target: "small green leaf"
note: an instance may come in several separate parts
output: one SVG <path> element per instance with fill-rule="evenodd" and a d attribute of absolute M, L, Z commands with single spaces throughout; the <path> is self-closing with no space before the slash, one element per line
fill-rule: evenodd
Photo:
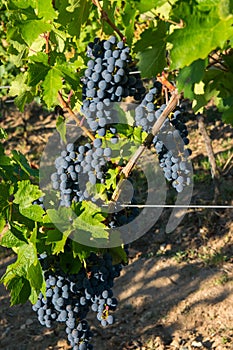
<path fill-rule="evenodd" d="M 66 140 L 66 121 L 65 117 L 64 117 L 60 115 L 57 118 L 56 124 L 56 128 L 59 133 L 61 138 L 64 143 L 68 142 Z"/>
<path fill-rule="evenodd" d="M 95 252 L 96 250 L 95 248 L 86 246 L 74 241 L 72 241 L 72 249 L 74 257 L 75 259 L 78 255 L 80 261 L 82 262 L 88 258 L 90 256 L 91 252 Z"/>
<path fill-rule="evenodd" d="M 38 299 L 38 295 L 41 290 L 44 290 L 45 292 L 46 286 L 45 281 L 43 275 L 42 269 L 40 264 L 38 260 L 36 263 L 29 266 L 27 273 L 27 280 L 29 281 L 31 288 L 31 295 L 30 300 L 32 303 L 32 304 L 36 303 L 37 299 Z"/>
<path fill-rule="evenodd" d="M 127 255 L 123 247 L 114 247 L 116 248 L 111 248 L 110 253 L 112 256 L 113 260 L 113 264 L 117 264 L 122 262 L 126 264 L 128 261 Z"/>
<path fill-rule="evenodd" d="M 19 204 L 21 209 L 27 208 L 31 206 L 32 202 L 39 198 L 43 196 L 43 192 L 41 191 L 37 185 L 35 185 L 31 184 L 29 180 L 18 181 L 18 189 L 14 196 L 14 203 Z M 38 208 L 35 210 L 37 211 Z M 39 207 L 40 206 L 35 206 L 38 207 Z M 43 210 L 41 207 L 40 208 Z"/>
<path fill-rule="evenodd" d="M 115 169 L 108 169 L 107 173 L 106 174 L 106 179 L 105 181 L 107 190 L 108 189 L 111 189 L 109 188 L 115 189 L 116 187 L 116 179 L 119 172 Z"/>
<path fill-rule="evenodd" d="M 17 7 L 21 9 L 25 9 L 31 6 L 32 8 L 35 7 L 35 0 L 11 0 L 13 4 L 17 6 Z"/>
<path fill-rule="evenodd" d="M 11 305 L 19 303 L 23 303 L 27 301 L 31 293 L 31 288 L 27 278 L 31 265 L 36 265 L 38 262 L 37 253 L 36 249 L 34 245 L 30 243 L 31 244 L 24 244 L 18 247 L 17 251 L 18 255 L 16 262 L 8 266 L 6 272 L 1 279 L 4 284 L 11 292 Z"/>
<path fill-rule="evenodd" d="M 44 80 L 42 84 L 42 86 L 44 90 L 44 94 L 43 98 L 49 108 L 54 105 L 58 104 L 58 93 L 59 91 L 62 87 L 62 76 L 60 72 L 60 71 L 53 67 L 49 71 Z"/>
<path fill-rule="evenodd" d="M 203 77 L 205 72 L 205 60 L 203 60 L 199 59 L 199 60 L 193 62 L 190 66 L 182 68 L 179 72 L 179 74 L 177 80 L 178 84 L 178 88 L 180 92 L 182 91 L 184 92 L 184 96 L 187 98 L 193 99 L 194 97 L 194 84 L 199 83 Z"/>
<path fill-rule="evenodd" d="M 26 90 L 17 96 L 14 101 L 16 105 L 22 113 L 24 110 L 24 108 L 26 104 L 32 102 L 34 97 L 34 95 L 30 92 L 32 91 Z"/>
<path fill-rule="evenodd" d="M 64 248 L 67 240 L 71 233 L 71 228 L 67 230 L 63 232 L 62 231 L 62 236 L 61 240 L 59 240 L 55 241 L 53 245 L 52 246 L 52 254 L 58 254 L 62 252 L 64 252 Z"/>

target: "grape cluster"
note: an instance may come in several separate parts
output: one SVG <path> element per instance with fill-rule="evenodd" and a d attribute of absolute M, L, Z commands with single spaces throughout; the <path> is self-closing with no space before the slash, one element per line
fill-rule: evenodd
<path fill-rule="evenodd" d="M 140 100 L 145 91 L 140 75 L 136 70 L 133 63 L 129 47 L 125 46 L 123 41 L 117 42 L 115 35 L 106 40 L 101 41 L 98 37 L 93 42 L 88 44 L 87 55 L 91 58 L 87 63 L 87 67 L 83 81 L 83 92 L 82 96 L 83 102 L 81 111 L 85 116 L 89 125 L 90 129 L 102 137 L 106 135 L 107 124 L 112 123 L 114 110 L 113 103 L 122 101 L 122 97 L 133 96 L 135 100 Z M 113 139 L 113 143 L 117 142 L 116 135 Z"/>
<path fill-rule="evenodd" d="M 140 104 L 136 107 L 135 112 L 135 122 L 136 126 L 141 126 L 143 130 L 147 132 L 148 133 L 150 133 L 153 126 L 155 122 L 158 118 L 166 106 L 164 103 L 162 106 L 157 103 L 157 99 L 161 96 L 162 85 L 161 83 L 156 81 L 153 88 L 152 87 L 144 97 Z"/>
<path fill-rule="evenodd" d="M 46 293 L 45 297 L 40 293 L 38 300 L 32 307 L 37 313 L 39 322 L 43 325 L 49 328 L 56 322 L 64 323 L 66 327 L 67 338 L 74 350 L 90 350 L 93 348 L 90 342 L 92 335 L 89 325 L 85 319 L 89 311 L 91 310 L 97 313 L 97 318 L 103 327 L 110 325 L 115 321 L 110 313 L 111 310 L 115 310 L 117 305 L 117 299 L 113 297 L 112 289 L 115 278 L 119 276 L 122 267 L 121 264 L 113 265 L 111 254 L 106 253 L 101 257 L 92 252 L 86 262 L 86 268 L 82 267 L 78 273 L 66 275 L 61 270 L 47 269 L 44 273 L 46 284 Z M 48 263 L 46 253 L 40 256 L 41 265 L 43 269 L 48 267 Z"/>
<path fill-rule="evenodd" d="M 165 178 L 172 183 L 177 192 L 182 192 L 185 186 L 189 185 L 191 181 L 190 176 L 190 171 L 188 168 L 188 158 L 191 153 L 192 152 L 184 147 L 189 143 L 187 128 L 183 120 L 183 115 L 180 109 L 178 107 L 164 122 L 158 134 L 153 138 L 153 143 L 159 158 L 160 165 L 163 169 Z M 161 83 L 156 81 L 153 88 L 149 90 L 140 104 L 135 111 L 135 124 L 142 127 L 142 129 L 148 133 L 150 133 L 154 124 L 166 107 L 166 104 L 159 105 L 158 98 L 161 93 Z"/>
<path fill-rule="evenodd" d="M 108 147 L 102 149 L 102 141 L 100 138 L 96 138 L 92 145 L 88 143 L 79 146 L 72 143 L 67 144 L 66 149 L 62 151 L 59 157 L 55 161 L 56 171 L 51 175 L 52 187 L 60 192 L 60 206 L 70 206 L 72 201 L 78 202 L 90 198 L 91 195 L 87 189 L 87 183 L 94 185 L 98 182 L 100 183 L 104 181 L 104 172 L 103 170 L 111 154 L 111 149 Z"/>
<path fill-rule="evenodd" d="M 159 157 L 160 166 L 163 170 L 165 178 L 171 183 L 178 193 L 182 192 L 185 187 L 190 185 L 191 182 L 189 165 L 189 161 L 188 159 L 191 153 L 191 149 L 186 149 L 185 147 L 189 142 L 187 137 L 188 133 L 186 125 L 182 121 L 182 115 L 181 111 L 177 108 L 172 114 L 169 119 L 166 120 L 159 133 L 154 137 L 153 142 L 157 153 Z M 169 128 L 168 124 L 172 124 L 174 128 Z"/>

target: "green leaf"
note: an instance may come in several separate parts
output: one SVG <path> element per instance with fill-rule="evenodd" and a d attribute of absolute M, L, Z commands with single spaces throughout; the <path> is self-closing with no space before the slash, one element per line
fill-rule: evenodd
<path fill-rule="evenodd" d="M 18 189 L 14 196 L 14 203 L 19 204 L 21 209 L 30 208 L 33 201 L 34 201 L 43 196 L 43 192 L 41 191 L 37 185 L 35 185 L 31 184 L 29 180 L 18 181 Z M 43 210 L 40 206 L 35 206 L 36 208 L 39 207 Z"/>
<path fill-rule="evenodd" d="M 24 110 L 25 105 L 33 101 L 34 96 L 29 90 L 23 92 L 16 97 L 14 101 L 16 105 L 22 113 Z"/>
<path fill-rule="evenodd" d="M 11 165 L 12 163 L 12 161 L 8 156 L 4 155 L 0 155 L 0 166 L 5 165 Z"/>
<path fill-rule="evenodd" d="M 164 0 L 142 0 L 140 1 L 135 1 L 135 5 L 138 10 L 142 13 L 146 12 L 154 8 L 159 7 L 166 3 L 168 1 Z"/>
<path fill-rule="evenodd" d="M 18 255 L 16 262 L 8 266 L 6 272 L 1 279 L 4 284 L 11 292 L 11 306 L 18 303 L 22 303 L 26 302 L 29 297 L 31 292 L 31 288 L 27 278 L 28 277 L 28 273 L 32 265 L 36 266 L 38 262 L 36 247 L 31 244 L 24 244 L 18 247 L 17 251 Z"/>
<path fill-rule="evenodd" d="M 123 14 L 122 15 L 122 21 L 124 25 L 125 29 L 126 27 L 125 36 L 126 36 L 128 45 L 131 46 L 133 40 L 134 34 L 134 32 L 135 18 L 137 14 L 137 10 L 133 7 L 132 8 L 132 3 L 128 2 L 126 2 Z"/>
<path fill-rule="evenodd" d="M 61 76 L 69 83 L 72 89 L 77 90 L 80 80 L 79 76 L 74 72 L 77 67 L 73 67 L 73 64 L 66 65 L 68 64 L 66 63 L 61 65 L 56 65 L 56 69 L 57 69 L 61 72 Z M 83 61 L 82 64 L 83 66 Z"/>
<path fill-rule="evenodd" d="M 193 62 L 190 66 L 182 68 L 179 72 L 178 79 L 177 77 L 178 88 L 180 92 L 182 91 L 184 92 L 184 96 L 187 98 L 193 99 L 194 97 L 194 91 L 193 91 L 195 83 L 199 83 L 202 79 L 204 75 L 205 71 L 205 60 L 203 60 L 199 59 L 199 60 Z"/>
<path fill-rule="evenodd" d="M 27 91 L 28 88 L 26 83 L 25 83 L 27 78 L 27 74 L 20 73 L 22 74 L 19 74 L 13 79 L 11 83 L 11 87 L 9 91 L 9 96 L 16 96 L 22 93 L 22 91 Z"/>
<path fill-rule="evenodd" d="M 49 227 L 47 231 L 46 229 L 47 234 L 46 243 L 47 244 L 53 243 L 57 241 L 61 241 L 63 236 L 62 232 L 55 228 L 56 227 L 51 227 L 50 229 Z"/>
<path fill-rule="evenodd" d="M 15 276 L 15 277 L 11 279 L 7 285 L 7 289 L 11 292 L 11 306 L 18 304 L 22 304 L 26 302 L 30 296 L 31 290 L 29 282 L 25 277 L 19 276 Z"/>
<path fill-rule="evenodd" d="M 2 231 L 6 225 L 6 221 L 5 217 L 1 216 L 0 217 L 0 233 L 1 235 Z"/>
<path fill-rule="evenodd" d="M 175 69 L 182 68 L 189 65 L 194 61 L 198 59 L 205 59 L 211 51 L 218 47 L 222 48 L 227 40 L 233 36 L 233 15 L 229 13 L 226 17 L 222 17 L 219 11 L 219 6 L 212 6 L 210 11 L 208 13 L 195 10 L 186 17 L 182 13 L 182 9 L 185 14 L 189 11 L 189 4 L 184 3 L 180 12 L 180 16 L 184 21 L 184 28 L 175 29 L 168 39 L 173 45 L 171 52 L 171 69 Z"/>
<path fill-rule="evenodd" d="M 59 240 L 55 241 L 53 245 L 52 246 L 52 254 L 59 254 L 60 252 L 64 252 L 64 248 L 67 240 L 71 233 L 71 229 L 69 229 L 67 230 L 63 232 L 62 231 L 62 236 L 61 240 Z"/>
<path fill-rule="evenodd" d="M 38 170 L 34 169 L 32 169 L 28 163 L 28 162 L 24 155 L 18 151 L 14 150 L 12 152 L 12 158 L 20 167 L 28 176 L 32 176 L 33 177 L 38 178 Z"/>
<path fill-rule="evenodd" d="M 135 51 L 138 52 L 137 57 L 139 60 L 138 67 L 141 72 L 142 77 L 151 77 L 156 75 L 162 71 L 166 65 L 166 36 L 167 28 L 165 23 L 160 21 L 156 29 L 152 29 L 150 28 L 142 33 L 141 39 L 135 46 Z"/>
<path fill-rule="evenodd" d="M 69 24 L 68 27 L 68 33 L 73 36 L 79 37 L 80 35 L 82 25 L 86 22 L 89 16 L 90 6 L 90 1 L 84 0 L 69 0 L 69 3 L 72 4 L 65 9 L 69 12 L 72 12 L 72 19 Z"/>
<path fill-rule="evenodd" d="M 19 8 L 21 9 L 25 9 L 31 6 L 32 8 L 35 7 L 35 2 L 36 4 L 35 0 L 11 0 L 11 2 Z"/>
<path fill-rule="evenodd" d="M 70 208 L 63 207 L 59 207 L 57 210 L 53 209 L 48 209 L 47 212 L 47 217 L 45 217 L 45 221 L 47 219 L 49 219 L 51 223 L 52 223 L 62 232 L 64 232 L 70 229 L 71 227 L 71 223 L 74 218 L 76 218 L 76 216 L 72 209 Z"/>
<path fill-rule="evenodd" d="M 65 117 L 64 117 L 60 115 L 57 117 L 56 124 L 56 128 L 59 133 L 61 138 L 64 143 L 66 143 L 66 121 Z"/>
<path fill-rule="evenodd" d="M 82 242 L 82 244 L 89 245 L 93 239 L 108 239 L 109 234 L 106 225 L 102 223 L 105 219 L 100 210 L 94 203 L 82 201 L 81 207 L 79 206 L 80 211 L 78 217 L 73 221 L 73 226 L 76 230 L 76 232 L 73 232 L 73 239 L 78 242 Z"/>
<path fill-rule="evenodd" d="M 42 269 L 40 264 L 38 260 L 36 263 L 29 266 L 27 273 L 27 280 L 29 281 L 31 288 L 31 295 L 30 300 L 32 303 L 32 304 L 36 303 L 38 299 L 38 295 L 40 291 L 45 292 L 46 288 L 46 284 L 44 279 Z"/>
<path fill-rule="evenodd" d="M 1 245 L 4 247 L 9 248 L 18 247 L 26 243 L 23 241 L 16 237 L 11 231 L 12 230 L 7 230 L 4 234 L 1 240 Z"/>
<path fill-rule="evenodd" d="M 106 182 L 106 188 L 109 189 L 112 187 L 112 189 L 115 189 L 116 187 L 116 179 L 119 172 L 114 169 L 108 169 L 107 173 L 106 174 L 106 179 L 105 184 Z"/>
<path fill-rule="evenodd" d="M 19 210 L 22 215 L 34 221 L 39 222 L 43 222 L 43 216 L 45 212 L 41 206 L 37 205 L 33 204 L 35 205 L 31 205 L 25 208 L 19 207 Z"/>
<path fill-rule="evenodd" d="M 112 256 L 113 260 L 113 264 L 123 263 L 127 263 L 128 261 L 127 255 L 123 247 L 114 247 L 116 248 L 111 248 L 110 253 Z"/>
<path fill-rule="evenodd" d="M 44 64 L 37 62 L 39 63 L 29 63 L 28 66 L 28 84 L 32 86 L 35 86 L 42 81 L 43 81 L 48 73 L 49 69 L 49 66 L 45 66 Z"/>
<path fill-rule="evenodd" d="M 57 13 L 53 7 L 53 4 L 51 0 L 37 0 L 38 16 L 39 18 L 43 18 L 45 20 L 49 20 L 51 21 L 57 18 Z"/>
<path fill-rule="evenodd" d="M 62 77 L 60 71 L 53 67 L 49 71 L 44 80 L 42 84 L 42 86 L 44 90 L 43 98 L 49 108 L 54 105 L 58 104 L 58 92 L 62 87 Z"/>
<path fill-rule="evenodd" d="M 20 241 L 27 244 L 28 243 L 27 236 L 28 232 L 28 228 L 25 227 L 25 225 L 18 223 L 15 221 L 10 221 L 9 224 L 9 228 L 12 234 L 13 235 Z M 20 243 L 19 246 L 21 245 Z M 13 237 L 12 238 L 13 240 Z"/>
<path fill-rule="evenodd" d="M 36 40 L 37 39 L 39 35 L 46 32 L 51 30 L 51 24 L 48 23 L 43 20 L 25 20 L 19 27 L 21 31 L 22 35 L 22 36 L 27 44 L 30 46 L 31 46 L 35 39 Z"/>
<path fill-rule="evenodd" d="M 72 241 L 72 249 L 74 257 L 75 259 L 78 255 L 79 260 L 82 262 L 84 261 L 90 256 L 91 252 L 95 252 L 96 250 L 95 248 L 86 246 L 74 241 Z"/>

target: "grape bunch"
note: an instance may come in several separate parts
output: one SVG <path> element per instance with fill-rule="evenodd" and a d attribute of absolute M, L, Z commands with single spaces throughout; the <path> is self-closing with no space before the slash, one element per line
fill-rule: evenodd
<path fill-rule="evenodd" d="M 153 142 L 156 151 L 159 157 L 160 166 L 163 170 L 165 178 L 170 182 L 177 192 L 182 192 L 185 186 L 189 185 L 191 181 L 190 176 L 190 171 L 188 165 L 188 158 L 191 153 L 190 149 L 186 149 L 185 146 L 189 143 L 187 127 L 184 122 L 183 114 L 179 108 L 176 109 L 164 122 L 158 134 L 154 137 Z M 161 95 L 161 83 L 156 81 L 153 88 L 149 90 L 140 104 L 135 111 L 135 124 L 142 127 L 142 129 L 148 133 L 150 133 L 154 124 L 166 107 L 166 104 L 159 104 L 159 98 Z"/>
<path fill-rule="evenodd" d="M 88 44 L 87 54 L 90 59 L 87 63 L 87 67 L 83 81 L 82 106 L 81 111 L 85 116 L 91 130 L 102 137 L 106 135 L 106 124 L 112 121 L 114 112 L 113 103 L 122 101 L 122 99 L 128 96 L 133 96 L 135 100 L 140 101 L 145 91 L 140 75 L 135 67 L 131 56 L 129 47 L 126 46 L 123 41 L 117 42 L 115 35 L 106 40 L 102 40 L 95 38 L 94 42 Z"/>
<path fill-rule="evenodd" d="M 104 327 L 113 324 L 114 319 L 110 312 L 115 310 L 117 306 L 117 299 L 113 297 L 112 287 L 114 283 L 114 279 L 119 276 L 122 268 L 121 264 L 113 264 L 112 257 L 108 252 L 101 257 L 92 252 L 86 262 L 86 266 L 81 268 L 77 274 L 64 274 L 60 268 L 51 268 L 47 260 L 47 254 L 40 255 L 40 260 L 44 273 L 46 284 L 46 293 L 45 297 L 40 292 L 37 302 L 31 307 L 37 313 L 39 322 L 44 326 L 51 328 L 57 321 L 65 324 L 68 341 L 74 350 L 90 350 L 93 348 L 90 342 L 92 335 L 88 323 L 85 319 L 90 310 L 95 312 L 100 323 Z"/>
<path fill-rule="evenodd" d="M 56 171 L 51 175 L 52 187 L 60 192 L 60 206 L 70 206 L 72 201 L 78 202 L 90 198 L 91 195 L 87 189 L 87 183 L 94 185 L 98 182 L 104 182 L 104 169 L 111 154 L 111 149 L 108 147 L 102 148 L 102 141 L 100 138 L 96 138 L 92 144 L 88 143 L 79 146 L 72 143 L 67 144 L 66 149 L 62 150 L 60 156 L 56 158 L 55 163 Z M 96 199 L 92 198 L 93 202 Z"/>

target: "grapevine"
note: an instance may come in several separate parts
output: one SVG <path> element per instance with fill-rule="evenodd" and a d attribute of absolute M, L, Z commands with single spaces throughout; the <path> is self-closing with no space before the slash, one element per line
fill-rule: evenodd
<path fill-rule="evenodd" d="M 200 111 L 211 99 L 215 99 L 226 121 L 231 121 L 231 90 L 227 82 L 232 80 L 231 42 L 232 34 L 232 15 L 225 7 L 225 13 L 220 13 L 208 4 L 183 4 L 179 1 L 167 5 L 170 18 L 159 14 L 165 4 L 157 5 L 139 1 L 133 5 L 117 1 L 114 7 L 98 0 L 86 1 L 16 1 L 3 1 L 0 10 L 2 23 L 0 31 L 4 45 L 1 55 L 2 86 L 14 100 L 19 109 L 23 111 L 26 104 L 37 98 L 47 109 L 56 111 L 59 148 L 55 157 L 45 156 L 48 171 L 43 175 L 43 168 L 35 169 L 21 153 L 14 150 L 10 155 L 0 145 L 0 171 L 1 245 L 17 253 L 17 261 L 8 266 L 1 280 L 11 293 L 11 304 L 24 303 L 29 299 L 40 324 L 48 328 L 55 327 L 59 322 L 64 326 L 70 346 L 75 350 L 93 349 L 91 328 L 86 319 L 90 311 L 95 314 L 101 328 L 114 324 L 114 315 L 118 302 L 114 295 L 114 279 L 119 277 L 122 267 L 128 263 L 128 249 L 121 231 L 121 227 L 133 223 L 140 213 L 140 202 L 132 185 L 133 191 L 124 194 L 126 180 L 133 185 L 133 175 L 142 156 L 149 150 L 158 163 L 168 189 L 174 188 L 178 197 L 192 187 L 188 130 L 185 124 L 185 112 L 179 104 L 183 96 L 193 99 L 195 112 Z M 200 54 L 196 48 L 186 55 L 185 50 L 191 46 L 180 37 L 185 32 L 187 38 L 195 36 L 194 22 L 206 30 L 213 28 L 217 38 L 216 45 L 201 43 Z M 69 126 L 79 130 L 82 136 L 77 140 L 69 140 Z M 110 246 L 112 230 L 118 233 L 118 246 Z M 12 67 L 13 80 L 6 86 L 5 72 Z M 219 39 L 217 20 L 226 29 Z M 126 100 L 135 106 L 132 110 L 123 108 Z M 8 135 L 1 129 L 0 137 L 3 141 Z M 220 82 L 213 87 L 212 82 L 216 76 Z M 140 34 L 133 32 L 136 27 L 142 28 Z M 211 21 L 205 21 L 206 12 L 210 15 Z M 204 85 L 204 91 L 199 94 L 200 85 Z M 190 17 L 183 19 L 183 14 L 190 13 Z M 194 74 L 198 68 L 200 72 L 198 77 Z M 141 25 L 146 17 L 146 25 Z M 38 186 L 44 181 L 46 185 Z"/>

